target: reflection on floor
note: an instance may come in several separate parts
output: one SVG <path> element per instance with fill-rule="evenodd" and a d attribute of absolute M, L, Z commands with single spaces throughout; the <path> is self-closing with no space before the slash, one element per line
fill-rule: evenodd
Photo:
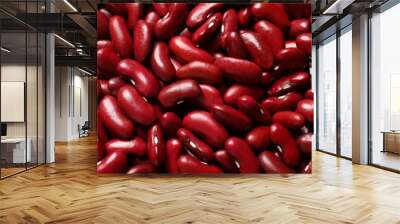
<path fill-rule="evenodd" d="M 1 177 L 3 178 L 14 174 L 25 170 L 25 166 L 24 168 L 1 168 Z"/>
<path fill-rule="evenodd" d="M 16 174 L 18 173 L 26 170 L 26 167 L 29 169 L 36 166 L 37 165 L 33 163 L 29 163 L 25 166 L 25 164 L 20 164 L 16 166 L 17 165 L 5 165 L 5 167 L 0 168 L 1 170 L 0 169 L 1 174 L 1 178 L 4 178 L 11 175 Z"/>
<path fill-rule="evenodd" d="M 96 138 L 85 138 L 68 144 L 56 144 L 56 163 L 36 168 L 4 180 L 0 181 L 0 223 L 178 223 L 333 223 L 399 223 L 400 217 L 400 193 L 400 175 L 370 166 L 354 165 L 350 161 L 318 152 L 313 153 L 313 175 L 230 175 L 222 177 L 204 176 L 153 176 L 96 175 Z"/>
<path fill-rule="evenodd" d="M 400 171 L 400 155 L 398 154 L 393 153 L 389 152 L 383 152 L 376 150 L 373 155 L 373 164 L 374 164 L 386 167 Z"/>

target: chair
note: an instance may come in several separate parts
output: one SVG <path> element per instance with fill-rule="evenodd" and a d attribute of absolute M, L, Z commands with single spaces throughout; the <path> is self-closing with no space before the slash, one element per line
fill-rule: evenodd
<path fill-rule="evenodd" d="M 89 135 L 90 125 L 89 121 L 85 121 L 85 122 L 81 127 L 78 123 L 78 126 L 79 138 L 84 137 L 90 136 Z"/>

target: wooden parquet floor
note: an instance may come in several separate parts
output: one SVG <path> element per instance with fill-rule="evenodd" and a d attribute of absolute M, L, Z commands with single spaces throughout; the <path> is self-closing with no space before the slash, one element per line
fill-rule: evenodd
<path fill-rule="evenodd" d="M 0 181 L 0 223 L 119 223 L 166 223 L 170 224 L 189 223 L 309 223 L 370 223 L 377 224 L 400 223 L 400 175 L 367 166 L 352 165 L 351 162 L 318 152 L 314 152 L 314 173 L 310 175 L 292 175 L 288 176 L 272 175 L 235 176 L 215 177 L 206 176 L 198 177 L 177 177 L 157 176 L 139 177 L 107 175 L 98 176 L 95 171 L 96 149 L 94 137 L 66 144 L 57 144 L 57 163 L 40 167 L 7 179 Z"/>

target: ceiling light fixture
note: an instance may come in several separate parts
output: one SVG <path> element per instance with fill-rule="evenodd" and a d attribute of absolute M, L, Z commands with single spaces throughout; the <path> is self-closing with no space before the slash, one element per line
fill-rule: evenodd
<path fill-rule="evenodd" d="M 62 37 L 57 34 L 54 34 L 55 38 L 56 37 L 68 45 L 73 48 L 76 48 L 76 46 Z"/>
<path fill-rule="evenodd" d="M 2 52 L 3 51 L 7 53 L 10 53 L 12 51 L 6 48 L 2 47 L 0 48 Z"/>
<path fill-rule="evenodd" d="M 78 66 L 78 70 L 79 70 L 84 73 L 90 76 L 94 75 L 93 74 L 79 67 Z"/>
<path fill-rule="evenodd" d="M 354 2 L 356 0 L 337 0 L 327 8 L 322 14 L 325 15 L 335 15 L 342 14 L 344 9 L 346 8 Z"/>
<path fill-rule="evenodd" d="M 65 4 L 67 4 L 74 12 L 78 12 L 78 10 L 67 0 L 63 0 Z"/>

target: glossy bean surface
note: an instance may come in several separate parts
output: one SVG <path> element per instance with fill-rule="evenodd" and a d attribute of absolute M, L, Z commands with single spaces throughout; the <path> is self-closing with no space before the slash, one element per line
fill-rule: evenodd
<path fill-rule="evenodd" d="M 173 83 L 167 86 L 163 87 L 159 93 L 158 98 L 159 102 L 166 108 L 175 106 L 176 105 L 183 101 L 188 100 L 195 98 L 201 94 L 201 90 L 199 85 L 194 80 L 188 79 L 183 79 L 185 80 L 180 80 Z"/>
<path fill-rule="evenodd" d="M 297 145 L 296 141 L 293 137 L 291 133 L 283 126 L 277 123 L 273 123 L 270 127 L 270 134 L 271 140 L 272 142 L 280 147 L 282 151 L 281 154 L 283 161 L 290 167 L 295 167 L 299 164 L 300 160 L 300 152 Z"/>
<path fill-rule="evenodd" d="M 165 161 L 166 155 L 165 143 L 163 130 L 162 129 L 160 125 L 155 125 L 150 128 L 148 132 L 147 147 L 147 152 L 149 160 L 155 167 L 159 167 L 163 165 Z"/>
<path fill-rule="evenodd" d="M 132 85 L 125 85 L 119 89 L 117 97 L 118 104 L 120 108 L 124 111 L 126 115 L 134 121 L 142 125 L 151 125 L 156 121 L 157 117 L 156 111 L 153 105 L 147 102 Z"/>
<path fill-rule="evenodd" d="M 230 137 L 225 143 L 225 148 L 229 154 L 230 155 L 237 161 L 239 165 L 239 169 L 241 173 L 258 173 L 260 169 L 260 167 L 256 156 L 249 146 L 248 147 L 247 143 L 239 138 L 235 137 Z"/>
<path fill-rule="evenodd" d="M 214 118 L 211 113 L 203 111 L 194 111 L 187 114 L 184 118 L 182 123 L 185 128 L 189 130 L 203 138 L 205 142 L 212 146 L 217 148 L 223 146 L 225 141 L 229 137 L 227 130 L 219 123 Z"/>
<path fill-rule="evenodd" d="M 312 38 L 311 29 L 312 17 L 310 4 L 288 3 L 247 2 L 238 4 L 230 2 L 203 2 L 199 3 L 173 2 L 133 2 L 129 3 L 103 3 L 98 5 L 97 16 L 98 39 L 97 44 L 97 77 L 95 81 L 97 94 L 98 173 L 146 174 L 155 173 L 190 174 L 252 173 L 311 173 L 311 140 L 314 133 L 314 96 L 311 83 L 311 52 Z"/>

